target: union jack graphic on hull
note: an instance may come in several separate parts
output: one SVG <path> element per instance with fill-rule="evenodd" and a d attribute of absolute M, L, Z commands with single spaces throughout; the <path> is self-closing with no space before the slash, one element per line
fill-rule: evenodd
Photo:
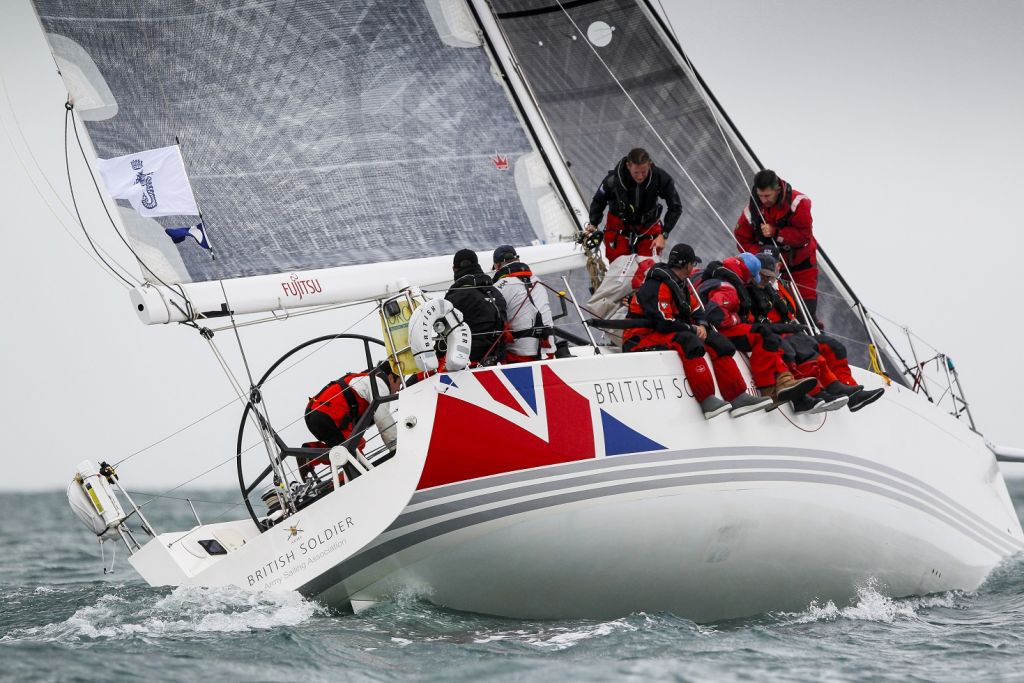
<path fill-rule="evenodd" d="M 662 445 L 637 432 L 601 409 L 595 411 L 590 400 L 571 387 L 547 365 L 539 364 L 459 373 L 457 382 L 446 381 L 438 396 L 434 424 L 456 426 L 432 431 L 423 473 L 417 488 L 422 489 L 501 473 L 600 457 L 664 449 Z M 595 442 L 597 428 L 603 434 L 604 452 L 600 453 Z"/>

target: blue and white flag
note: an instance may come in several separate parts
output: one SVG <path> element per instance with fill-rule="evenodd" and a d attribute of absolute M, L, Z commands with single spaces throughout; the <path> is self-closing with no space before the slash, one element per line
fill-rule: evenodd
<path fill-rule="evenodd" d="M 171 238 L 175 244 L 179 244 L 188 237 L 192 237 L 203 249 L 211 250 L 211 246 L 206 235 L 205 228 L 201 222 L 192 226 L 165 228 L 165 231 Z"/>
<path fill-rule="evenodd" d="M 188 179 L 179 147 L 175 145 L 158 149 L 148 150 L 111 159 L 97 161 L 97 167 L 110 194 L 114 198 L 127 200 L 140 215 L 148 217 L 183 215 L 199 215 L 199 211 Z"/>

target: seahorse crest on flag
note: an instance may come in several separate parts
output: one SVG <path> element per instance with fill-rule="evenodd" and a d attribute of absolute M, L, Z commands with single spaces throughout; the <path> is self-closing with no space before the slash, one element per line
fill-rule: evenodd
<path fill-rule="evenodd" d="M 148 217 L 167 216 L 200 215 L 186 172 L 179 147 L 173 146 L 143 151 L 110 159 L 98 159 L 97 168 L 110 195 L 116 199 L 126 199 L 140 215 Z"/>

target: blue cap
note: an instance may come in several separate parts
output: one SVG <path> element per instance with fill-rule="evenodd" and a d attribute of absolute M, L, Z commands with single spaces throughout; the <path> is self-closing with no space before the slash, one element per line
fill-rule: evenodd
<path fill-rule="evenodd" d="M 760 284 L 761 280 L 760 269 L 761 271 L 761 262 L 756 255 L 747 252 L 742 252 L 739 256 L 746 266 L 752 275 L 752 278 L 755 283 Z"/>
<path fill-rule="evenodd" d="M 510 260 L 518 260 L 519 258 L 515 248 L 510 245 L 501 245 L 493 251 L 493 263 L 500 264 Z"/>

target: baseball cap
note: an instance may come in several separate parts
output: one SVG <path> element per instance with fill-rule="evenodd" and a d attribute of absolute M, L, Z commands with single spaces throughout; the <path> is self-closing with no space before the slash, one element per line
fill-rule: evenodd
<path fill-rule="evenodd" d="M 684 243 L 678 243 L 672 247 L 668 257 L 667 264 L 670 266 L 680 266 L 686 263 L 701 263 L 701 259 L 697 257 L 692 246 Z"/>
<path fill-rule="evenodd" d="M 506 261 L 516 259 L 514 260 L 520 259 L 514 247 L 510 245 L 501 245 L 493 251 L 493 263 L 502 263 Z"/>
<path fill-rule="evenodd" d="M 477 255 L 473 250 L 467 249 L 461 249 L 454 254 L 453 262 L 453 266 L 456 270 L 479 264 Z"/>

